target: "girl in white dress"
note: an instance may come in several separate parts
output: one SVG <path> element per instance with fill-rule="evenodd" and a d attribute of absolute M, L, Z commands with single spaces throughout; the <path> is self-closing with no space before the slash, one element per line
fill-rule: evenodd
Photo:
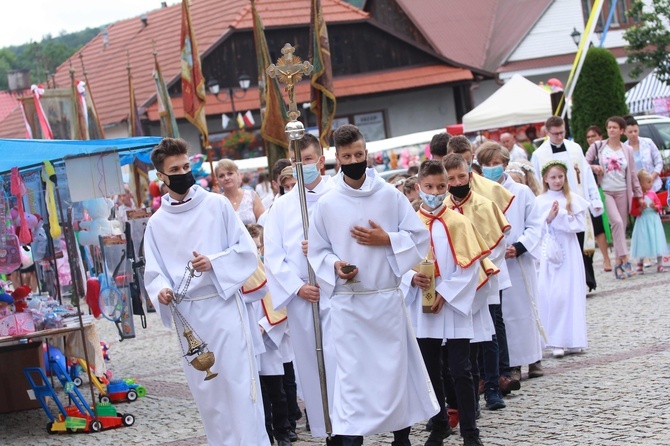
<path fill-rule="evenodd" d="M 585 230 L 585 217 L 589 203 L 578 195 L 570 192 L 566 178 L 567 166 L 563 161 L 553 160 L 542 166 L 542 178 L 544 193 L 537 198 L 536 205 L 543 221 L 542 240 L 542 253 L 540 262 L 539 283 L 540 292 L 539 301 L 539 314 L 547 336 L 547 347 L 552 348 L 554 356 L 560 357 L 567 353 L 577 353 L 587 348 L 586 305 L 586 292 L 582 253 L 576 234 Z"/>

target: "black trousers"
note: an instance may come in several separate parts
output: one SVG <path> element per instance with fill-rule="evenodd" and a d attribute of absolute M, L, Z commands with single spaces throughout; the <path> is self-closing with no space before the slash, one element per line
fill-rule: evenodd
<path fill-rule="evenodd" d="M 582 251 L 582 256 L 583 260 L 586 279 L 586 284 L 589 291 L 595 290 L 597 286 L 595 275 L 593 267 L 593 255 L 587 255 L 583 253 L 584 244 L 585 240 L 585 232 L 580 232 L 576 234 L 579 242 L 580 248 Z"/>
<path fill-rule="evenodd" d="M 285 391 L 288 409 L 288 418 L 291 429 L 295 432 L 297 420 L 302 417 L 302 413 L 298 405 L 297 398 L 297 386 L 296 384 L 294 367 L 292 362 L 283 363 L 284 370 L 283 381 L 284 392 Z"/>
<path fill-rule="evenodd" d="M 260 376 L 261 390 L 264 405 L 266 429 L 270 439 L 275 438 L 283 440 L 288 440 L 289 423 L 288 418 L 288 409 L 286 395 L 283 386 L 283 376 L 279 375 L 274 375 L 270 376 Z"/>
<path fill-rule="evenodd" d="M 472 352 L 476 363 L 476 344 L 471 344 L 469 339 L 450 339 L 441 347 L 441 340 L 431 340 L 437 342 L 433 349 L 438 348 L 442 350 L 442 370 L 444 386 L 447 402 L 450 408 L 459 409 L 459 422 L 461 435 L 465 438 L 479 436 L 479 431 L 476 426 L 476 400 L 475 395 L 477 394 L 479 377 L 477 375 L 477 381 L 473 381 L 473 371 L 478 367 L 472 367 L 471 362 Z M 431 370 L 427 371 L 432 380 Z"/>

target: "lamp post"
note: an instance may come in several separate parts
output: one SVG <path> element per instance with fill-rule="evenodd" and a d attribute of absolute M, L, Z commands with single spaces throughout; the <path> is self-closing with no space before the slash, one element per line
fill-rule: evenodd
<path fill-rule="evenodd" d="M 573 30 L 571 34 L 570 35 L 573 40 L 573 41 L 578 48 L 579 46 L 580 41 L 581 37 L 581 33 L 575 28 L 577 27 L 573 27 Z"/>
<path fill-rule="evenodd" d="M 242 74 L 238 80 L 240 90 L 236 91 L 233 87 L 228 87 L 227 91 L 220 98 L 220 87 L 217 80 L 213 79 L 207 82 L 207 88 L 216 98 L 220 102 L 225 103 L 230 99 L 233 117 L 232 121 L 236 121 L 236 112 L 234 100 L 235 98 L 240 99 L 244 97 L 250 85 L 251 79 L 248 75 Z M 237 94 L 241 92 L 241 94 Z"/>

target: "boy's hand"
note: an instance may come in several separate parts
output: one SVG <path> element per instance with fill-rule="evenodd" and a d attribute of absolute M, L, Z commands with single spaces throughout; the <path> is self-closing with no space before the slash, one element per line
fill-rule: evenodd
<path fill-rule="evenodd" d="M 515 246 L 511 245 L 509 245 L 506 249 L 505 256 L 506 260 L 508 258 L 516 258 L 517 256 L 517 251 Z"/>
<path fill-rule="evenodd" d="M 161 304 L 166 305 L 167 305 L 172 301 L 173 297 L 173 292 L 172 290 L 168 288 L 163 288 L 165 289 L 160 290 L 158 294 L 158 299 Z"/>
<path fill-rule="evenodd" d="M 425 290 L 430 286 L 431 280 L 429 276 L 425 274 L 421 273 L 415 273 L 412 279 L 412 285 L 415 286 L 419 287 L 420 289 Z"/>
<path fill-rule="evenodd" d="M 391 244 L 389 234 L 373 221 L 369 219 L 369 222 L 371 229 L 358 226 L 354 226 L 351 232 L 352 237 L 356 239 L 358 244 L 372 246 L 387 246 Z"/>
<path fill-rule="evenodd" d="M 315 286 L 308 284 L 304 284 L 298 291 L 297 295 L 303 299 L 309 302 L 314 303 L 318 302 L 320 298 L 320 292 L 318 284 Z"/>
<path fill-rule="evenodd" d="M 436 293 L 436 298 L 435 302 L 431 307 L 431 311 L 435 314 L 439 314 L 442 308 L 446 302 L 444 298 L 438 293 Z"/>
<path fill-rule="evenodd" d="M 350 265 L 348 262 L 341 261 L 337 261 L 334 265 L 334 270 L 335 268 L 336 273 L 341 279 L 348 280 L 354 278 L 358 273 L 358 268 L 355 268 L 352 272 L 348 273 L 344 273 L 342 270 L 342 267 Z"/>
<path fill-rule="evenodd" d="M 212 266 L 209 258 L 204 255 L 200 254 L 193 250 L 193 254 L 194 258 L 190 261 L 193 267 L 197 272 L 203 272 L 211 270 Z"/>

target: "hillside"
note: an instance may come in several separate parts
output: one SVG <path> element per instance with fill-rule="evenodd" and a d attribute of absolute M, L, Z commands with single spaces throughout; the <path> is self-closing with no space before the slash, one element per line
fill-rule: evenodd
<path fill-rule="evenodd" d="M 0 90 L 8 90 L 7 73 L 12 70 L 21 69 L 30 69 L 32 83 L 45 83 L 48 73 L 53 73 L 57 67 L 65 61 L 80 48 L 98 34 L 102 28 L 88 28 L 82 31 L 71 33 L 63 33 L 56 37 L 49 35 L 45 36 L 40 42 L 33 42 L 17 46 L 4 47 L 0 49 Z"/>

